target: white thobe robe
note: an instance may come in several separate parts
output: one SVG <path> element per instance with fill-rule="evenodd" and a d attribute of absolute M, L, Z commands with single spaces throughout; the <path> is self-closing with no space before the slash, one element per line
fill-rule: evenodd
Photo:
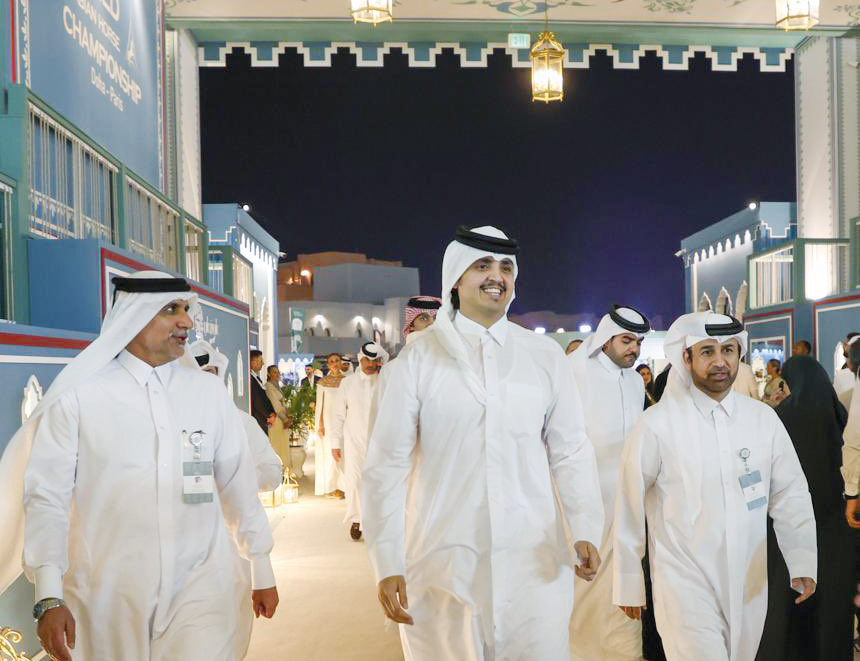
<path fill-rule="evenodd" d="M 578 392 L 558 344 L 502 319 L 488 330 L 459 314 L 454 319 L 472 365 L 487 390 L 483 404 L 463 378 L 463 369 L 433 331 L 423 334 L 386 367 L 386 378 L 363 472 L 362 513 L 367 548 L 377 579 L 405 574 L 413 626 L 401 625 L 401 636 L 407 661 L 568 661 L 568 625 L 572 607 L 574 558 L 565 535 L 565 522 L 573 539 L 598 544 L 603 532 L 603 514 L 593 450 L 585 434 Z"/>
<path fill-rule="evenodd" d="M 341 382 L 330 431 L 332 449 L 338 449 L 342 451 L 343 481 L 346 503 L 346 510 L 344 521 L 348 523 L 361 523 L 360 493 L 362 473 L 369 439 L 371 411 L 378 375 L 366 375 L 359 369 Z"/>
<path fill-rule="evenodd" d="M 856 379 L 857 381 L 855 374 L 849 369 L 843 368 L 836 371 L 833 381 L 833 386 L 837 396 L 841 398 L 844 393 L 853 389 Z"/>
<path fill-rule="evenodd" d="M 201 370 L 172 363 L 154 368 L 124 351 L 91 380 L 69 391 L 45 412 L 35 437 L 25 477 L 24 571 L 36 585 L 36 599 L 63 596 L 76 620 L 77 643 L 71 657 L 76 660 L 122 660 L 177 661 L 198 658 L 231 661 L 239 657 L 244 643 L 242 608 L 250 608 L 250 599 L 236 603 L 241 575 L 238 552 L 251 562 L 254 588 L 272 587 L 275 583 L 269 558 L 273 542 L 266 515 L 258 499 L 255 469 L 242 423 L 223 385 Z M 217 494 L 211 503 L 187 504 L 183 502 L 183 432 L 204 431 L 201 459 L 212 460 Z"/>
<path fill-rule="evenodd" d="M 604 352 L 584 360 L 574 360 L 575 353 L 567 357 L 581 394 L 587 435 L 594 446 L 606 519 L 603 538 L 599 550 L 602 563 L 594 580 L 590 582 L 575 578 L 575 603 L 571 625 L 571 640 L 572 658 L 576 661 L 627 661 L 640 659 L 642 654 L 641 622 L 629 618 L 612 603 L 612 518 L 616 493 L 618 486 L 624 441 L 643 411 L 645 395 L 644 383 L 638 372 L 631 368 L 620 368 Z"/>
<path fill-rule="evenodd" d="M 315 449 L 315 495 L 324 495 L 340 489 L 342 490 L 342 469 L 338 462 L 333 458 L 332 453 L 331 437 L 328 431 L 333 424 L 333 417 L 337 408 L 341 382 L 337 388 L 328 387 L 321 384 L 317 384 L 316 403 L 315 413 L 317 441 Z"/>
<path fill-rule="evenodd" d="M 639 606 L 646 604 L 641 562 L 644 551 L 646 514 L 655 615 L 668 661 L 753 661 L 762 633 L 767 605 L 767 514 L 773 518 L 776 535 L 791 577 L 817 577 L 816 528 L 808 486 L 790 438 L 774 411 L 767 404 L 730 392 L 719 404 L 694 386 L 679 386 L 679 393 L 667 393 L 658 405 L 646 410 L 626 442 L 615 515 L 614 579 L 613 600 L 616 605 Z M 760 472 L 765 503 L 750 509 L 739 480 L 748 470 Z M 746 465 L 741 456 L 743 448 L 750 452 Z"/>
<path fill-rule="evenodd" d="M 273 448 L 268 438 L 251 415 L 238 409 L 238 413 L 244 427 L 249 447 L 255 467 L 259 492 L 275 490 L 281 482 L 283 475 L 283 463 Z"/>

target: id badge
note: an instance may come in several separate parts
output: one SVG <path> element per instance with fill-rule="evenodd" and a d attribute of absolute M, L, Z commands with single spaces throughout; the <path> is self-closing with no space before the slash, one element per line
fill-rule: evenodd
<path fill-rule="evenodd" d="M 213 503 L 214 493 L 214 466 L 213 461 L 207 458 L 209 454 L 205 432 L 199 430 L 190 433 L 183 430 L 183 502 L 187 504 Z"/>
<path fill-rule="evenodd" d="M 748 510 L 751 511 L 767 504 L 767 498 L 761 478 L 760 471 L 757 470 L 752 472 L 744 474 L 739 477 L 739 481 L 743 492 Z"/>

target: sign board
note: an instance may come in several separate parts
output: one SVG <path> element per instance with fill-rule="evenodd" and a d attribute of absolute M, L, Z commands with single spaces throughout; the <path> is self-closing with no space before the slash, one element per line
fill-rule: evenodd
<path fill-rule="evenodd" d="M 162 0 L 16 0 L 18 7 L 18 55 L 22 82 L 50 106 L 155 187 L 162 189 L 162 91 L 163 9 Z"/>
<path fill-rule="evenodd" d="M 508 33 L 508 47 L 514 49 L 530 49 L 531 47 L 530 33 Z"/>
<path fill-rule="evenodd" d="M 289 308 L 290 320 L 290 333 L 291 343 L 290 350 L 294 353 L 302 353 L 305 316 L 305 310 L 300 308 Z"/>

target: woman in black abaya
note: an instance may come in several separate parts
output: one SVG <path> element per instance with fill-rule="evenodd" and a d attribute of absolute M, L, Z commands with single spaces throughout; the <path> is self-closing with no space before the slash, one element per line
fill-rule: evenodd
<path fill-rule="evenodd" d="M 847 413 L 835 394 L 824 368 L 810 356 L 795 356 L 784 364 L 782 372 L 791 394 L 775 409 L 791 438 L 809 485 L 816 520 L 819 562 L 817 590 L 813 597 L 798 606 L 794 602 L 798 594 L 791 589 L 787 570 L 770 523 L 768 531 L 768 613 L 756 661 L 851 661 L 853 657 L 853 598 L 855 592 L 853 538 L 843 514 L 841 466 L 842 433 L 847 419 Z"/>

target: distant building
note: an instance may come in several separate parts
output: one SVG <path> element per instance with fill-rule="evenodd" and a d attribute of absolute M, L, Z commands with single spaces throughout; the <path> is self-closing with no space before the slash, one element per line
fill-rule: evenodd
<path fill-rule="evenodd" d="M 277 303 L 277 273 L 279 254 L 279 243 L 254 220 L 251 214 L 235 203 L 203 205 L 204 222 L 209 231 L 208 252 L 209 282 L 216 290 L 229 293 L 249 305 L 251 311 L 250 344 L 263 352 L 264 361 L 267 365 L 273 363 L 278 355 L 278 316 L 275 311 Z"/>
<path fill-rule="evenodd" d="M 770 289 L 775 283 L 763 281 L 760 274 L 752 279 L 755 285 L 751 293 L 747 263 L 754 253 L 759 253 L 796 238 L 796 204 L 788 202 L 760 202 L 754 209 L 749 207 L 721 220 L 682 240 L 681 249 L 676 255 L 683 259 L 685 272 L 685 312 L 691 312 L 703 309 L 712 309 L 741 317 L 749 309 L 751 296 L 755 305 L 767 305 L 775 294 Z"/>
<path fill-rule="evenodd" d="M 278 270 L 278 282 L 281 353 L 323 355 L 336 352 L 355 355 L 363 343 L 372 340 L 382 343 L 389 351 L 396 351 L 401 343 L 403 308 L 410 297 L 419 295 L 419 272 L 417 268 L 403 267 L 402 262 L 371 259 L 360 253 L 324 252 L 298 256 L 297 260 L 280 264 Z"/>

